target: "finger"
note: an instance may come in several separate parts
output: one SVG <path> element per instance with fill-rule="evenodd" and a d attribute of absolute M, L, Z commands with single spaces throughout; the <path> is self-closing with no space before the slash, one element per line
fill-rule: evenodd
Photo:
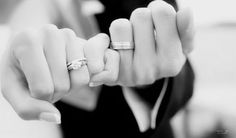
<path fill-rule="evenodd" d="M 109 46 L 110 41 L 109 37 L 105 34 L 99 34 L 89 39 L 84 48 L 85 56 L 88 62 L 88 68 L 91 75 L 102 72 L 104 69 L 104 55 L 105 51 Z"/>
<path fill-rule="evenodd" d="M 13 53 L 19 63 L 22 70 L 27 80 L 28 86 L 32 97 L 39 99 L 51 101 L 52 96 L 54 90 L 53 83 L 46 59 L 44 55 L 42 44 L 42 43 L 39 37 L 35 31 L 31 30 L 27 30 L 27 31 L 19 33 L 15 38 L 13 41 L 15 42 L 11 45 L 14 45 L 14 49 Z"/>
<path fill-rule="evenodd" d="M 111 41 L 114 42 L 133 42 L 133 33 L 132 26 L 129 20 L 125 19 L 117 19 L 112 22 L 109 29 L 110 33 Z M 133 50 L 118 50 L 118 52 L 120 56 L 120 67 L 119 72 L 118 83 L 124 84 L 125 82 L 128 86 L 129 85 L 128 82 L 134 82 L 131 80 L 126 80 L 126 78 L 132 79 L 131 78 L 133 77 L 128 77 L 126 76 L 131 76 L 133 60 Z"/>
<path fill-rule="evenodd" d="M 194 46 L 194 33 L 195 35 L 194 25 L 193 14 L 191 10 L 187 8 L 185 9 L 179 10 L 177 13 L 177 26 L 179 33 L 179 34 L 181 41 L 184 54 L 187 55 L 193 50 Z"/>
<path fill-rule="evenodd" d="M 111 85 L 115 84 L 116 80 L 118 79 L 119 67 L 119 56 L 118 52 L 110 49 L 107 49 L 105 53 L 105 69 L 101 72 L 92 76 L 89 86 L 94 87 L 103 84 Z"/>
<path fill-rule="evenodd" d="M 156 32 L 157 53 L 157 57 L 159 65 L 161 77 L 167 77 L 176 75 L 180 70 L 185 61 L 185 56 L 183 55 L 182 48 L 181 44 L 176 25 L 176 13 L 173 7 L 165 2 L 163 1 L 154 1 L 149 4 L 148 8 L 150 8 Z"/>
<path fill-rule="evenodd" d="M 69 76 L 66 64 L 66 53 L 65 40 L 60 30 L 58 30 L 56 26 L 48 25 L 43 28 L 44 39 L 45 41 L 44 46 L 45 56 L 47 60 L 48 65 L 50 69 L 51 75 L 53 80 L 54 88 L 54 93 L 53 97 L 52 102 L 55 102 L 60 99 L 67 93 L 69 92 L 70 84 Z"/>
<path fill-rule="evenodd" d="M 61 121 L 60 117 L 60 113 L 52 104 L 47 101 L 36 99 L 31 97 L 27 87 L 24 86 L 28 86 L 23 83 L 24 82 L 23 78 L 20 74 L 22 72 L 13 67 L 10 68 L 9 65 L 3 64 L 6 65 L 4 70 L 2 70 L 1 77 L 2 78 L 1 85 L 1 89 L 2 93 L 5 98 L 11 105 L 15 111 L 22 119 L 27 120 L 42 120 L 59 124 Z"/>
<path fill-rule="evenodd" d="M 132 12 L 130 20 L 132 24 L 133 28 L 134 38 L 135 46 L 134 57 L 134 61 L 138 61 L 147 59 L 146 61 L 151 59 L 156 55 L 155 44 L 154 29 L 153 25 L 151 12 L 150 9 L 146 8 L 138 8 Z"/>
<path fill-rule="evenodd" d="M 77 38 L 75 34 L 72 30 L 68 29 L 63 29 L 61 30 L 65 36 L 66 40 L 66 48 L 67 58 L 67 62 L 70 62 L 79 59 L 83 59 L 85 58 L 83 48 L 85 44 L 86 41 L 83 39 Z M 88 85 L 89 79 L 89 74 L 87 66 L 83 66 L 80 68 L 75 70 L 71 70 L 69 74 L 70 78 L 71 86 L 70 88 L 70 92 L 79 92 L 79 88 L 82 86 Z"/>

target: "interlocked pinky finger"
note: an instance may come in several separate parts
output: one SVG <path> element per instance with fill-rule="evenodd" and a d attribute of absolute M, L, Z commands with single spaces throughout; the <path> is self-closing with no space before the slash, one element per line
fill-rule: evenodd
<path fill-rule="evenodd" d="M 116 82 L 118 78 L 119 71 L 119 67 L 120 59 L 118 52 L 110 49 L 107 49 L 105 52 L 104 63 L 105 61 L 105 67 L 103 71 L 97 74 L 93 75 L 90 81 L 90 86 L 93 87 L 103 84 L 110 85 L 114 85 Z"/>

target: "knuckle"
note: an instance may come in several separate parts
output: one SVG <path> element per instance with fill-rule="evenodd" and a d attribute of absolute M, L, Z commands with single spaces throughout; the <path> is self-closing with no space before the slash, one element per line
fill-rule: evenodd
<path fill-rule="evenodd" d="M 14 38 L 15 41 L 14 42 L 16 41 L 21 44 L 32 44 L 36 38 L 36 31 L 32 29 L 29 28 L 25 30 L 17 33 Z"/>
<path fill-rule="evenodd" d="M 110 71 L 109 72 L 108 74 L 109 78 L 109 82 L 116 82 L 118 79 L 118 73 Z"/>
<path fill-rule="evenodd" d="M 134 10 L 131 15 L 131 20 L 145 20 L 143 21 L 151 19 L 151 13 L 150 9 L 146 8 L 138 8 Z"/>
<path fill-rule="evenodd" d="M 66 83 L 62 82 L 64 83 L 59 83 L 55 84 L 54 89 L 55 92 L 65 93 L 69 92 L 70 88 L 70 84 L 68 83 Z"/>
<path fill-rule="evenodd" d="M 158 72 L 154 69 L 150 70 L 149 70 L 147 75 L 146 75 L 148 78 L 147 82 L 149 83 L 147 84 L 151 84 L 155 82 L 156 80 L 156 72 Z"/>
<path fill-rule="evenodd" d="M 58 29 L 56 25 L 52 24 L 48 24 L 46 25 L 45 25 L 41 28 L 44 30 L 50 30 L 48 31 L 53 30 L 57 30 Z"/>
<path fill-rule="evenodd" d="M 79 41 L 83 39 L 76 39 L 79 37 L 76 37 L 76 33 L 71 29 L 67 28 L 64 28 L 59 30 L 61 37 L 62 37 L 65 44 L 66 45 L 70 45 L 71 43 L 77 41 L 75 42 L 80 42 L 78 43 L 83 45 L 84 44 L 83 41 Z"/>
<path fill-rule="evenodd" d="M 22 118 L 24 120 L 30 120 L 31 118 L 31 112 L 29 110 L 25 109 L 19 109 L 16 111 L 20 118 Z"/>
<path fill-rule="evenodd" d="M 80 45 L 78 46 L 84 50 L 86 48 L 85 45 L 88 41 L 79 37 L 76 37 L 75 41 Z"/>
<path fill-rule="evenodd" d="M 163 1 L 155 1 L 151 2 L 148 6 L 151 10 L 152 11 L 152 15 L 155 17 L 160 16 L 169 17 L 173 17 L 176 13 L 174 7 L 167 3 Z"/>
<path fill-rule="evenodd" d="M 110 40 L 109 36 L 107 34 L 103 33 L 99 33 L 97 36 L 103 39 L 104 39 L 109 42 Z"/>
<path fill-rule="evenodd" d="M 186 44 L 182 46 L 184 47 L 182 48 L 185 55 L 187 55 L 191 53 L 194 49 L 194 44 L 193 43 L 189 43 L 187 46 Z"/>
<path fill-rule="evenodd" d="M 142 78 L 144 77 L 137 77 L 136 81 L 135 82 L 136 85 L 141 86 L 146 84 L 148 82 L 144 81 L 146 80 Z"/>
<path fill-rule="evenodd" d="M 40 42 L 35 32 L 34 31 L 34 30 L 27 29 L 27 30 L 17 33 L 13 38 L 13 40 L 11 44 L 11 46 L 15 55 L 18 56 L 24 55 L 25 54 L 36 48 L 37 48 L 37 45 L 38 47 Z"/>
<path fill-rule="evenodd" d="M 43 84 L 35 86 L 30 89 L 31 91 L 31 96 L 34 98 L 45 100 L 51 100 L 51 96 L 52 96 L 54 91 L 54 87 L 48 86 L 50 85 L 44 85 Z"/>
<path fill-rule="evenodd" d="M 151 72 L 145 71 L 147 72 L 142 73 L 137 77 L 137 81 L 136 84 L 139 85 L 146 85 L 154 83 L 155 79 L 155 75 Z"/>
<path fill-rule="evenodd" d="M 58 29 L 57 26 L 56 26 L 52 24 L 48 24 L 50 25 L 46 25 L 42 27 L 42 30 L 41 30 L 44 35 L 42 36 L 46 38 L 43 39 L 50 39 L 57 34 L 59 33 L 57 33 Z"/>
<path fill-rule="evenodd" d="M 119 63 L 120 57 L 119 53 L 116 51 L 111 49 L 107 49 L 106 53 L 105 54 L 106 58 L 108 58 L 113 59 L 111 60 L 116 62 Z M 119 62 L 117 62 L 117 61 L 118 61 Z"/>
<path fill-rule="evenodd" d="M 111 50 L 111 52 L 114 58 L 118 60 L 119 60 L 120 56 L 121 55 L 117 52 L 119 51 Z"/>
<path fill-rule="evenodd" d="M 182 68 L 182 62 L 179 60 L 171 60 L 173 61 L 169 61 L 168 64 L 166 64 L 162 70 L 166 71 L 165 72 L 165 76 L 170 77 L 172 77 L 178 75 Z"/>
<path fill-rule="evenodd" d="M 142 66 L 139 65 L 141 64 L 135 64 L 134 68 L 135 67 L 134 73 L 135 71 L 136 81 L 138 82 L 135 82 L 139 85 L 143 85 L 152 84 L 154 81 L 155 83 L 156 78 L 157 68 L 157 63 L 155 61 L 152 61 L 148 62 L 144 62 L 144 65 Z"/>
<path fill-rule="evenodd" d="M 147 83 L 142 79 L 138 78 L 135 82 L 136 85 L 139 86 L 146 85 L 143 83 Z"/>
<path fill-rule="evenodd" d="M 27 101 L 26 103 L 27 99 L 26 101 L 22 101 L 21 104 L 17 105 L 17 108 L 16 106 L 15 110 L 19 117 L 23 119 L 24 120 L 29 120 L 33 119 L 32 114 L 32 112 L 30 108 L 29 109 L 29 104 Z"/>
<path fill-rule="evenodd" d="M 150 78 L 146 80 L 144 85 L 149 85 L 154 83 L 155 81 L 155 79 L 151 78 Z"/>
<path fill-rule="evenodd" d="M 9 99 L 7 97 L 7 92 L 8 94 L 6 87 L 5 88 L 2 84 L 1 87 L 1 91 L 2 95 L 5 99 Z"/>
<path fill-rule="evenodd" d="M 72 38 L 76 37 L 76 36 L 75 32 L 71 29 L 67 28 L 65 28 L 61 29 L 62 32 L 66 38 Z"/>
<path fill-rule="evenodd" d="M 98 60 L 98 61 L 91 62 L 91 64 L 88 63 L 88 66 L 90 73 L 94 74 L 102 72 L 104 68 L 104 63 Z"/>

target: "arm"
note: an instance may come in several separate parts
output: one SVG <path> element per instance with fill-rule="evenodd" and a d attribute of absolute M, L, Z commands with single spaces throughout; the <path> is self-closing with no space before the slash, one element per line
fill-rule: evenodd
<path fill-rule="evenodd" d="M 8 22 L 8 23 L 13 30 L 14 31 L 15 31 L 30 27 L 40 27 L 45 24 L 55 23 L 58 19 L 58 16 L 57 9 L 54 3 L 54 0 L 23 0 L 18 6 L 12 14 Z"/>

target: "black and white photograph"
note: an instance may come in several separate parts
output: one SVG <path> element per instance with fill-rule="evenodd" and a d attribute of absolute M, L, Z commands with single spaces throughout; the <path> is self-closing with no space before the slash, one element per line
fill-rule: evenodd
<path fill-rule="evenodd" d="M 236 0 L 99 0 L 0 0 L 0 138 L 236 138 Z"/>

